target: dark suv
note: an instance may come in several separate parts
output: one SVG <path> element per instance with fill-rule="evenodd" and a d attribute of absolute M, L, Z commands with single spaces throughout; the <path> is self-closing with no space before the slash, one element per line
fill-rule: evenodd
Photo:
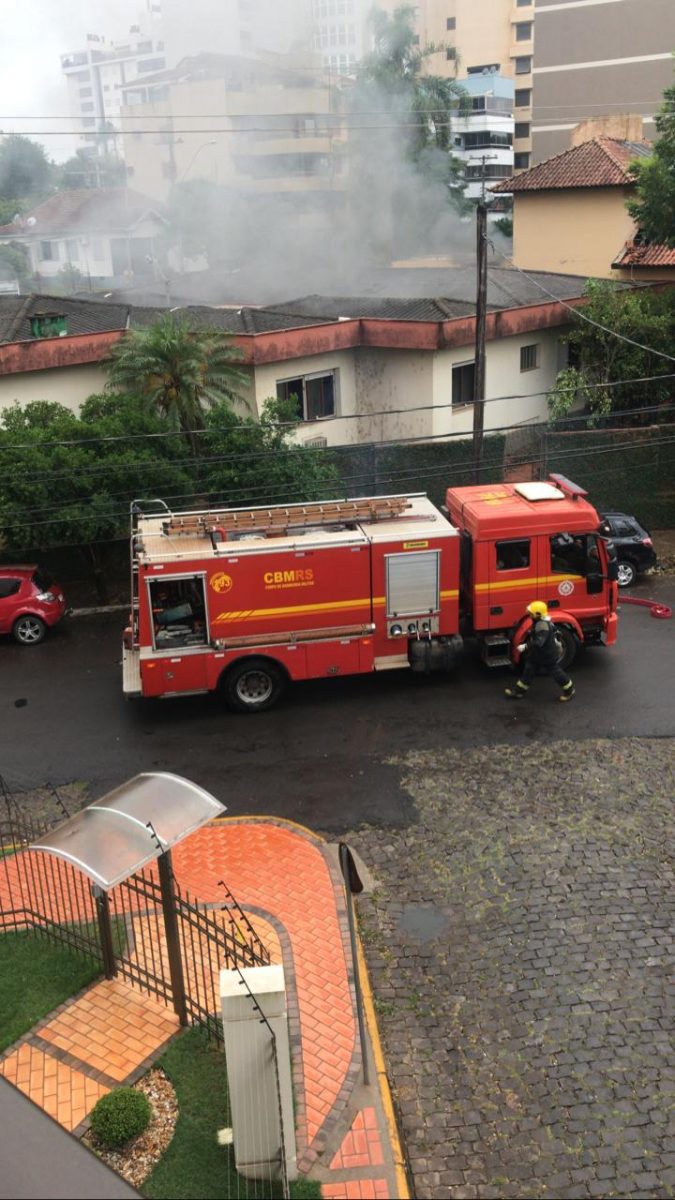
<path fill-rule="evenodd" d="M 33 645 L 42 641 L 48 628 L 56 624 L 63 616 L 66 610 L 66 604 L 62 590 L 47 572 L 36 566 L 13 565 L 5 567 L 0 566 L 0 634 L 12 634 L 16 641 L 23 645 Z"/>
<path fill-rule="evenodd" d="M 599 532 L 610 540 L 615 549 L 618 563 L 618 582 L 620 587 L 627 587 L 633 584 L 638 576 L 654 568 L 657 563 L 657 558 L 650 535 L 638 522 L 635 517 L 619 512 L 601 513 L 602 520 Z"/>

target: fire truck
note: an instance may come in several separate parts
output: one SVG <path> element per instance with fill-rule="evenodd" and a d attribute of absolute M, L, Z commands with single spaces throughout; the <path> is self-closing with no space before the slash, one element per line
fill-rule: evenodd
<path fill-rule="evenodd" d="M 617 571 L 610 544 L 600 534 L 600 520 L 582 488 L 556 474 L 547 481 L 448 488 L 444 509 L 437 508 L 423 494 L 384 496 L 267 508 L 172 512 L 160 501 L 133 503 L 131 540 L 132 613 L 123 639 L 123 686 L 126 696 L 165 697 L 220 691 L 233 709 L 251 713 L 271 707 L 290 681 L 403 669 L 426 672 L 455 667 L 466 639 L 474 639 L 487 666 L 517 666 L 526 604 L 536 599 L 545 600 L 555 625 L 562 664 L 568 665 L 582 646 L 615 643 L 617 631 Z"/>

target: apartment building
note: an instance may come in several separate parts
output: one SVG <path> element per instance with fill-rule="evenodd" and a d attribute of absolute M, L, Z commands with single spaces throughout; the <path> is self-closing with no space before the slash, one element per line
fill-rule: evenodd
<path fill-rule="evenodd" d="M 486 70 L 485 74 L 474 74 L 457 80 L 471 97 L 471 113 L 453 120 L 453 154 L 465 163 L 466 197 L 475 201 L 486 195 L 486 190 L 493 182 L 511 178 L 514 168 L 513 136 L 514 132 L 514 85 L 512 80 Z"/>
<path fill-rule="evenodd" d="M 61 69 L 67 80 L 69 108 L 86 148 L 103 153 L 116 149 L 115 133 L 118 129 L 122 99 L 122 89 L 131 81 L 163 69 L 166 64 L 163 39 L 155 35 L 154 28 L 145 33 L 139 24 L 131 27 L 128 38 L 123 41 L 113 41 L 97 34 L 88 34 L 84 48 L 61 55 Z M 109 138 L 100 135 L 111 133 Z"/>
<path fill-rule="evenodd" d="M 585 118 L 633 113 L 642 115 L 645 137 L 650 140 L 655 136 L 654 115 L 662 101 L 662 90 L 673 82 L 673 51 L 675 47 L 675 3 L 670 0 L 566 0 L 536 0 L 532 132 L 532 161 L 537 162 L 564 151 L 569 146 L 571 130 Z"/>
<path fill-rule="evenodd" d="M 280 204 L 288 200 L 310 220 L 313 214 L 330 212 L 344 194 L 346 186 L 345 144 L 331 76 L 309 57 L 295 54 L 290 57 L 269 55 L 252 58 L 203 53 L 183 60 L 177 67 L 137 81 L 123 89 L 125 104 L 121 117 L 127 173 L 132 186 L 160 200 L 166 199 L 174 183 L 201 178 L 248 196 L 273 194 Z"/>

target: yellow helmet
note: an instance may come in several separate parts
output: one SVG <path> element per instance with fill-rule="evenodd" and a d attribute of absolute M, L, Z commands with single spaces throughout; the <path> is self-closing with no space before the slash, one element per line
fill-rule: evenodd
<path fill-rule="evenodd" d="M 527 605 L 527 612 L 532 616 L 536 618 L 544 618 L 548 616 L 548 608 L 546 603 L 542 601 L 534 601 Z"/>

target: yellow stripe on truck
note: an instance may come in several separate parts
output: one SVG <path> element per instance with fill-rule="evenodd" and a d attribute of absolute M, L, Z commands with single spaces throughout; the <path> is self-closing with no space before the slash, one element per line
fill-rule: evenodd
<path fill-rule="evenodd" d="M 267 617 L 278 617 L 302 614 L 320 613 L 338 610 L 342 611 L 361 608 L 369 608 L 371 601 L 370 597 L 314 604 L 287 606 L 254 610 L 244 610 L 221 612 L 212 619 L 212 624 L 238 621 L 242 622 L 263 619 Z M 453 599 L 458 597 L 458 590 L 441 591 L 441 600 Z M 386 603 L 386 597 L 373 597 L 372 602 L 373 607 L 383 607 Z"/>

